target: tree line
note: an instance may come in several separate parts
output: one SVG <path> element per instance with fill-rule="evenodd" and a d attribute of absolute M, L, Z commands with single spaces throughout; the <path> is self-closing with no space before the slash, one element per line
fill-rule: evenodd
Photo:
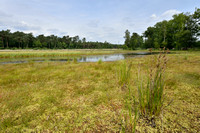
<path fill-rule="evenodd" d="M 156 23 L 153 27 L 148 27 L 146 31 L 145 31 L 142 36 L 134 32 L 131 36 L 130 33 L 127 29 L 125 32 L 125 37 L 124 35 L 125 40 L 124 47 L 127 48 L 131 49 L 144 48 L 158 48 L 165 47 L 171 49 L 176 49 L 180 50 L 181 49 L 196 48 L 200 48 L 200 43 L 199 39 L 200 35 L 200 9 L 196 8 L 194 13 L 193 14 L 187 13 L 182 13 L 174 15 L 172 19 L 168 21 L 165 20 L 161 22 Z"/>
<path fill-rule="evenodd" d="M 111 44 L 111 43 L 104 41 L 106 42 L 96 42 L 86 41 L 86 38 L 79 39 L 81 38 L 78 36 L 71 37 L 67 35 L 68 36 L 59 37 L 54 35 L 46 36 L 45 36 L 42 34 L 35 37 L 34 37 L 32 33 L 26 33 L 18 31 L 17 31 L 13 33 L 8 29 L 9 30 L 4 30 L 0 31 L 0 48 L 3 49 L 16 49 L 14 48 L 23 49 L 31 48 L 42 49 L 92 49 L 111 48 L 122 48 L 122 45 Z"/>

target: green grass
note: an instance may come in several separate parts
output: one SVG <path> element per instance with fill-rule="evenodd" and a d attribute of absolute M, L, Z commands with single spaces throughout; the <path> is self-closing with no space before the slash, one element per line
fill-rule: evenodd
<path fill-rule="evenodd" d="M 127 50 L 113 49 L 80 49 L 68 49 L 64 50 L 0 50 L 0 58 L 21 58 L 38 57 L 60 57 L 71 56 L 88 55 L 95 55 L 108 54 L 121 53 L 134 52 L 129 50 Z"/>
<path fill-rule="evenodd" d="M 120 65 L 119 75 L 118 73 L 119 77 L 118 75 L 119 79 L 119 84 L 123 89 L 124 87 L 124 89 L 128 87 L 130 80 L 130 76 L 131 72 L 130 74 L 131 68 L 131 64 L 128 64 L 125 62 Z"/>
<path fill-rule="evenodd" d="M 130 97 L 128 89 L 124 91 L 119 84 L 119 69 L 125 61 L 131 64 L 130 77 L 129 84 L 131 88 L 131 92 L 137 100 L 137 77 L 138 63 L 141 63 L 141 76 L 145 76 L 151 56 L 134 58 L 122 61 L 110 62 L 94 63 L 60 62 L 45 62 L 18 64 L 12 64 L 0 65 L 0 132 L 81 132 L 121 132 L 124 124 L 126 129 L 131 129 L 130 121 L 126 121 L 131 119 L 133 124 L 131 128 L 134 129 L 135 114 L 134 109 L 126 105 L 127 102 L 134 101 Z M 164 107 L 173 99 L 173 102 L 162 111 L 163 117 L 155 120 L 157 126 L 153 129 L 146 120 L 139 118 L 136 125 L 136 132 L 198 132 L 200 123 L 199 117 L 200 111 L 200 87 L 200 53 L 196 52 L 183 52 L 168 55 L 169 61 L 166 70 L 165 83 L 166 83 L 164 91 L 165 98 Z M 187 55 L 187 61 L 185 58 Z"/>
<path fill-rule="evenodd" d="M 145 81 L 143 81 L 144 78 L 142 77 L 141 79 L 140 74 L 140 69 L 139 67 L 138 78 L 138 90 L 140 114 L 144 117 L 149 117 L 147 118 L 156 119 L 153 117 L 158 116 L 159 116 L 164 107 L 163 108 L 164 101 L 164 97 L 163 95 L 165 87 L 165 72 L 167 61 L 167 54 L 163 53 L 158 54 L 160 55 L 155 55 L 154 59 L 151 59 L 150 62 L 151 62 L 150 65 L 148 69 L 149 73 L 146 74 L 147 80 Z"/>

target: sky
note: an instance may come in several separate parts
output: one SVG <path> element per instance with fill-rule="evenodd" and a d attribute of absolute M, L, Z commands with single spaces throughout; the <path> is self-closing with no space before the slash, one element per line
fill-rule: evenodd
<path fill-rule="evenodd" d="M 84 37 L 89 41 L 98 41 L 103 42 L 105 41 L 116 44 L 124 44 L 124 33 L 127 28 L 131 33 L 135 32 L 141 35 L 149 26 L 154 26 L 158 22 L 165 20 L 170 20 L 174 14 L 177 14 L 182 12 L 186 13 L 187 12 L 193 13 L 195 11 L 195 7 L 200 8 L 200 0 L 0 0 L 0 30 L 4 30 L 9 29 L 13 32 L 18 31 L 22 31 L 26 33 L 32 33 L 36 36 L 40 34 L 49 35 L 53 34 L 61 37 L 66 35 L 73 36 L 79 35 L 80 39 Z"/>

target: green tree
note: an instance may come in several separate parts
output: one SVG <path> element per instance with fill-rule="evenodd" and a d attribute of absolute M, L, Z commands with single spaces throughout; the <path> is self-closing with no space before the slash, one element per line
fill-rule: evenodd
<path fill-rule="evenodd" d="M 42 46 L 42 44 L 39 39 L 38 39 L 34 41 L 33 46 L 36 48 L 41 48 Z"/>
<path fill-rule="evenodd" d="M 195 26 L 194 28 L 196 33 L 196 35 L 195 33 L 196 37 L 199 37 L 200 35 L 200 9 L 198 8 L 196 8 L 194 14 L 192 16 Z"/>
<path fill-rule="evenodd" d="M 175 15 L 174 14 L 172 22 L 174 22 L 174 30 L 176 30 L 174 36 L 175 36 L 174 40 L 175 39 L 176 46 L 178 49 L 182 48 L 186 49 L 190 47 L 190 48 L 194 46 L 196 42 L 199 30 L 198 25 L 198 24 L 194 18 L 193 19 L 193 15 L 189 15 L 189 13 L 186 14 L 182 13 L 181 14 Z"/>
<path fill-rule="evenodd" d="M 0 41 L 0 48 L 2 48 L 3 47 L 3 43 L 1 39 Z"/>
<path fill-rule="evenodd" d="M 128 48 L 132 47 L 130 45 L 130 33 L 127 29 L 125 32 L 125 37 L 124 35 L 125 41 L 124 46 L 125 44 Z"/>
<path fill-rule="evenodd" d="M 5 47 L 4 44 L 4 37 L 5 39 L 4 35 L 4 31 L 2 31 L 4 30 L 0 31 L 1 43 L 1 47 L 4 48 Z"/>
<path fill-rule="evenodd" d="M 86 48 L 86 38 L 83 38 L 82 40 L 83 48 Z"/>
<path fill-rule="evenodd" d="M 24 48 L 24 44 L 26 40 L 25 35 L 25 33 L 17 31 L 13 33 L 13 38 L 16 44 L 17 44 L 16 46 L 16 48 L 18 44 L 18 49 L 19 48 Z"/>
<path fill-rule="evenodd" d="M 3 29 L 0 33 L 0 36 L 2 40 L 3 44 L 3 48 L 6 48 L 4 47 L 9 48 L 9 40 L 10 34 L 10 30 L 9 29 L 4 31 Z"/>
<path fill-rule="evenodd" d="M 65 47 L 65 48 L 69 48 L 69 46 L 71 41 L 71 37 L 67 36 L 63 36 L 62 38 L 62 42 L 64 42 L 66 46 Z"/>
<path fill-rule="evenodd" d="M 29 47 L 33 47 L 34 37 L 32 33 L 29 33 L 28 35 L 27 33 L 28 43 L 26 47 L 28 48 Z"/>
<path fill-rule="evenodd" d="M 147 29 L 143 34 L 143 36 L 147 39 L 145 41 L 144 48 L 153 48 L 154 46 L 154 34 L 155 28 L 153 27 L 148 27 Z"/>
<path fill-rule="evenodd" d="M 130 39 L 130 45 L 131 49 L 135 49 L 141 47 L 142 47 L 143 41 L 142 35 L 141 37 L 140 35 L 136 33 L 132 33 L 132 35 Z"/>
<path fill-rule="evenodd" d="M 53 35 L 51 35 L 50 38 L 50 44 L 51 48 L 55 48 L 53 49 L 57 48 L 58 38 L 57 36 Z"/>
<path fill-rule="evenodd" d="M 154 42 L 154 46 L 157 50 L 158 49 L 160 48 L 160 45 L 158 41 L 158 38 L 155 38 Z"/>
<path fill-rule="evenodd" d="M 57 48 L 58 47 L 60 49 L 64 48 L 63 47 L 63 43 L 62 42 L 58 42 Z"/>

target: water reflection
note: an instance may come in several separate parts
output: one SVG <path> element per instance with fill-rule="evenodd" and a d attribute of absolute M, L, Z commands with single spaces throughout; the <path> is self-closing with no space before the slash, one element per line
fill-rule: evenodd
<path fill-rule="evenodd" d="M 96 62 L 100 60 L 105 61 L 103 62 L 108 61 L 113 61 L 125 59 L 124 55 L 122 54 L 118 54 L 116 55 L 105 55 L 93 56 L 81 57 L 76 60 L 79 62 Z"/>
<path fill-rule="evenodd" d="M 158 53 L 141 52 L 137 53 L 133 53 L 121 54 L 105 55 L 93 55 L 87 56 L 75 57 L 71 57 L 61 58 L 63 59 L 59 58 L 37 58 L 39 57 L 35 58 L 28 58 L 17 60 L 19 59 L 13 60 L 15 61 L 8 60 L 4 62 L 0 62 L 0 64 L 18 64 L 22 63 L 35 62 L 54 61 L 64 62 L 73 61 L 75 59 L 77 59 L 77 62 L 99 62 L 97 61 L 102 60 L 104 62 L 113 61 L 122 60 L 128 58 L 140 57 L 145 56 L 151 54 L 156 54 Z"/>

